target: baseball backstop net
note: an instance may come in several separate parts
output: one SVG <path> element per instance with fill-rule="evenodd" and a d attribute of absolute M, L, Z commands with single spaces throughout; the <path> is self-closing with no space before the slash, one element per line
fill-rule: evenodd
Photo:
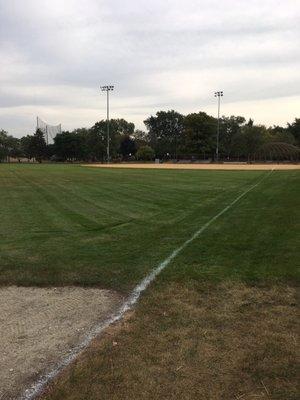
<path fill-rule="evenodd" d="M 37 125 L 36 129 L 42 131 L 45 137 L 46 143 L 48 144 L 52 144 L 54 141 L 55 136 L 60 133 L 61 133 L 62 129 L 61 128 L 61 124 L 57 125 L 50 125 L 43 121 L 41 118 L 37 117 Z"/>

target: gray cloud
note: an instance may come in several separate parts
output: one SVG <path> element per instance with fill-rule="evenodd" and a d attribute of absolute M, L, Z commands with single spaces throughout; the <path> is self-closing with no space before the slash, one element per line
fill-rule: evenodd
<path fill-rule="evenodd" d="M 70 128 L 91 124 L 105 115 L 105 103 L 99 92 L 99 84 L 113 83 L 117 86 L 112 99 L 112 115 L 132 119 L 140 127 L 149 113 L 154 113 L 160 108 L 175 108 L 183 112 L 202 109 L 212 113 L 214 102 L 212 91 L 219 89 L 225 90 L 224 109 L 231 114 L 249 113 L 249 102 L 257 102 L 257 108 L 251 103 L 252 116 L 267 124 L 284 123 L 290 118 L 297 102 L 300 106 L 300 79 L 299 75 L 300 59 L 299 43 L 300 37 L 300 10 L 295 0 L 277 1 L 204 0 L 147 0 L 102 0 L 28 1 L 0 0 L 0 127 L 18 135 L 33 128 L 35 115 L 40 113 L 42 117 L 52 123 L 62 122 L 63 126 Z M 272 116 L 271 109 L 274 99 L 281 103 L 283 111 Z"/>

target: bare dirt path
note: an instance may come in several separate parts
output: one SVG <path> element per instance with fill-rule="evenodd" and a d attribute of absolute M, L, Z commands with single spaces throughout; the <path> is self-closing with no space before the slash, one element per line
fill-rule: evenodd
<path fill-rule="evenodd" d="M 90 329 L 114 311 L 122 300 L 121 296 L 111 291 L 96 289 L 87 289 L 75 287 L 55 288 L 41 288 L 5 287 L 0 289 L 0 400 L 6 400 L 15 399 L 43 373 L 49 370 L 68 354 L 77 343 L 81 342 Z"/>
<path fill-rule="evenodd" d="M 159 164 L 153 163 L 116 163 L 114 164 L 85 164 L 82 166 L 101 168 L 117 168 L 158 169 L 172 169 L 195 170 L 273 170 L 291 170 L 300 169 L 300 164 L 258 164 L 235 163 L 213 164 L 173 163 L 163 163 Z"/>

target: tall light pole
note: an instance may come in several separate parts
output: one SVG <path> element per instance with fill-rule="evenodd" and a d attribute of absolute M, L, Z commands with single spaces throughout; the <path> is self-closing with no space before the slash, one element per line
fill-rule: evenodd
<path fill-rule="evenodd" d="M 103 91 L 107 93 L 107 163 L 111 162 L 110 161 L 110 142 L 109 123 L 109 92 L 114 90 L 114 86 L 112 85 L 105 85 L 107 86 L 102 86 L 100 87 L 101 91 Z"/>
<path fill-rule="evenodd" d="M 222 96 L 223 98 L 223 91 L 218 91 L 216 92 L 215 92 L 214 96 L 218 98 L 218 116 L 217 133 L 217 140 L 216 153 L 216 157 L 217 163 L 219 160 L 219 142 L 220 124 L 220 100 Z"/>

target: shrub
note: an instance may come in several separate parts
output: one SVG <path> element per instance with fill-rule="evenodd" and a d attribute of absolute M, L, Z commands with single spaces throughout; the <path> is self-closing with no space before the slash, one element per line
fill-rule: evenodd
<path fill-rule="evenodd" d="M 136 154 L 136 159 L 138 160 L 145 161 L 149 161 L 153 160 L 155 155 L 154 151 L 150 146 L 146 145 L 147 146 L 141 146 L 138 150 Z"/>

